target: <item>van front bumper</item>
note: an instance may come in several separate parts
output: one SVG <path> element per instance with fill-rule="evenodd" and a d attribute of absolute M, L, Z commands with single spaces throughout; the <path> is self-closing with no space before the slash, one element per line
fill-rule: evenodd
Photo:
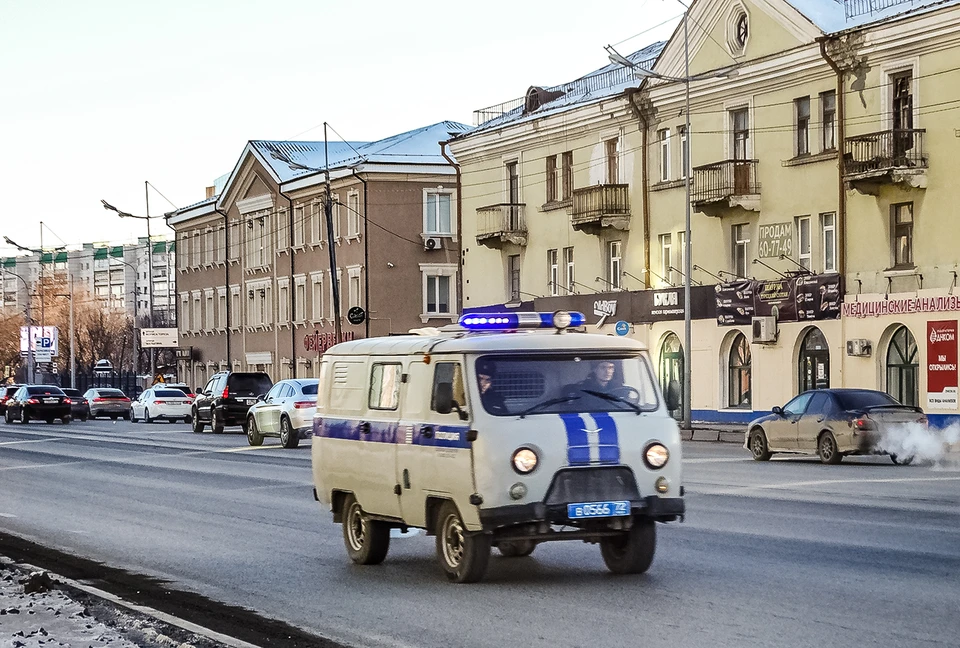
<path fill-rule="evenodd" d="M 536 503 L 511 505 L 491 508 L 481 508 L 478 512 L 482 527 L 487 532 L 503 527 L 542 522 L 557 524 L 576 525 L 586 520 L 570 520 L 567 516 L 567 504 L 547 504 L 543 502 Z M 682 519 L 685 513 L 685 501 L 681 498 L 666 498 L 655 496 L 650 496 L 637 500 L 631 501 L 631 515 L 664 522 Z M 591 518 L 590 523 L 609 521 L 616 518 Z"/>

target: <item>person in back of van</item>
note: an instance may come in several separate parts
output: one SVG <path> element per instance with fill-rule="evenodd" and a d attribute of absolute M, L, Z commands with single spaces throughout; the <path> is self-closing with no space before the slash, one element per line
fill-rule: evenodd
<path fill-rule="evenodd" d="M 478 384 L 482 402 L 486 411 L 492 414 L 503 414 L 507 412 L 507 409 L 504 398 L 494 385 L 495 375 L 495 371 L 493 365 L 489 363 L 485 363 L 478 366 L 477 370 Z"/>

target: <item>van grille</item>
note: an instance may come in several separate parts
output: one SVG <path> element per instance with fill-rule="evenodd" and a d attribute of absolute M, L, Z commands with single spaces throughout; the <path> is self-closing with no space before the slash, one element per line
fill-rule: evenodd
<path fill-rule="evenodd" d="M 623 465 L 615 467 L 565 469 L 558 471 L 555 475 L 544 501 L 548 505 L 582 502 L 609 501 L 637 501 L 641 497 L 632 471 Z"/>

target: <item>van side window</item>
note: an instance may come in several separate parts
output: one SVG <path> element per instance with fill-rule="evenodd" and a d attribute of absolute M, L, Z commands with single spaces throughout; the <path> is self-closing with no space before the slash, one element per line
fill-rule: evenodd
<path fill-rule="evenodd" d="M 394 410 L 398 409 L 401 378 L 401 364 L 374 364 L 372 368 L 369 396 L 369 409 Z"/>
<path fill-rule="evenodd" d="M 453 401 L 456 406 L 461 407 L 465 407 L 466 403 L 465 390 L 462 369 L 460 363 L 440 362 L 435 365 L 433 388 L 431 399 L 431 410 L 436 411 L 437 390 L 437 386 L 441 384 L 452 384 Z"/>

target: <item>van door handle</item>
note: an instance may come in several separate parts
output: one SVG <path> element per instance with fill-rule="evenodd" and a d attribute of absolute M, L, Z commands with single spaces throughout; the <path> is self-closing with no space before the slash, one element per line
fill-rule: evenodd
<path fill-rule="evenodd" d="M 434 433 L 433 426 L 422 426 L 420 431 L 422 436 L 426 438 L 432 438 Z"/>
<path fill-rule="evenodd" d="M 369 422 L 364 421 L 360 423 L 360 430 L 361 434 L 369 434 L 371 430 L 371 427 Z"/>
<path fill-rule="evenodd" d="M 817 419 L 817 422 L 823 422 L 825 419 L 826 418 L 822 416 Z"/>

